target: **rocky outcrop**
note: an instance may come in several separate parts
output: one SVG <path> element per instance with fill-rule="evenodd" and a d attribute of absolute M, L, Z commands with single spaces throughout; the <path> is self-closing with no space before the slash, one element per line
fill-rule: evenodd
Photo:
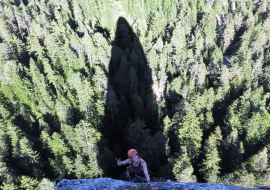
<path fill-rule="evenodd" d="M 58 183 L 56 187 L 55 186 L 55 190 L 104 190 L 102 189 L 109 190 L 128 190 L 141 187 L 142 186 L 146 186 L 146 184 L 144 183 L 133 183 L 120 180 L 116 180 L 108 178 L 98 178 L 96 179 L 84 179 L 70 180 L 64 179 Z M 166 187 L 167 189 L 190 190 L 260 190 L 264 189 L 266 190 L 270 190 L 270 186 L 268 187 L 264 186 L 255 188 L 246 188 L 232 185 L 224 184 L 197 183 L 193 182 L 187 183 L 176 182 L 168 180 L 165 182 L 154 182 L 157 184 Z M 152 189 L 159 189 L 159 187 L 154 185 L 153 184 Z"/>

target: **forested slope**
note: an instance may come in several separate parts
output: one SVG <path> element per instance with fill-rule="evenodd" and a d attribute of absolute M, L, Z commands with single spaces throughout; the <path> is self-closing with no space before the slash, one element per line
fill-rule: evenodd
<path fill-rule="evenodd" d="M 108 177 L 125 180 L 125 167 L 116 166 L 116 158 L 127 158 L 126 152 L 130 148 L 135 148 L 147 163 L 151 177 L 175 180 L 184 182 L 191 181 L 232 184 L 249 187 L 270 184 L 270 51 L 270 0 L 264 0 L 185 0 L 172 1 L 168 0 L 41 0 L 0 0 L 0 165 L 2 189 L 46 189 L 62 179 Z"/>

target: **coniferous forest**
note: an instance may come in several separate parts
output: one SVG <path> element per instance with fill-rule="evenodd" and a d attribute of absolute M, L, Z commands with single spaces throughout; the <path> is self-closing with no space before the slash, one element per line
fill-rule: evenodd
<path fill-rule="evenodd" d="M 76 0 L 0 0 L 0 180 L 1 189 L 52 189 L 61 179 L 87 179 L 101 177 L 106 177 L 125 180 L 125 166 L 117 167 L 116 158 L 126 159 L 128 150 L 134 147 L 146 162 L 152 180 L 168 179 L 184 182 L 199 182 L 233 184 L 248 187 L 270 185 L 270 9 L 270 0 Z"/>

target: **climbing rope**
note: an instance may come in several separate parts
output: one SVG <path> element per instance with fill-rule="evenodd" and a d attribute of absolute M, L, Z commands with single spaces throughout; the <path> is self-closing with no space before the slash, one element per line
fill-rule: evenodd
<path fill-rule="evenodd" d="M 150 181 L 151 184 L 155 185 L 167 190 L 171 190 L 167 188 L 159 185 Z M 148 181 L 146 179 L 141 177 L 136 174 L 135 175 L 135 176 L 146 181 Z"/>

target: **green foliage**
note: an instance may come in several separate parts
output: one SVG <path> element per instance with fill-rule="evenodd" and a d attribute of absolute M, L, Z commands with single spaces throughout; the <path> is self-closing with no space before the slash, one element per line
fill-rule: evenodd
<path fill-rule="evenodd" d="M 246 140 L 249 144 L 250 143 L 256 144 L 256 142 L 261 140 L 265 139 L 265 137 L 269 129 L 270 125 L 270 117 L 269 113 L 266 112 L 266 113 L 262 115 L 258 113 L 255 115 L 250 119 L 250 124 L 246 127 L 247 133 Z"/>
<path fill-rule="evenodd" d="M 4 160 L 5 158 L 9 153 L 8 152 L 9 148 L 8 144 L 7 131 L 5 128 L 5 123 L 2 123 L 4 122 L 0 120 L 0 161 Z"/>
<path fill-rule="evenodd" d="M 218 179 L 218 175 L 220 172 L 219 170 L 221 169 L 219 165 L 220 160 L 221 161 L 218 151 L 218 147 L 222 138 L 221 132 L 219 127 L 217 127 L 215 131 L 215 133 L 211 133 L 209 137 L 206 142 L 204 149 L 205 153 L 205 159 L 203 159 L 202 166 L 203 167 L 199 170 L 204 173 L 204 177 L 207 182 L 210 183 L 216 183 Z"/>
<path fill-rule="evenodd" d="M 51 149 L 53 153 L 56 158 L 56 159 L 61 157 L 66 154 L 69 150 L 66 146 L 63 140 L 61 139 L 60 134 L 54 132 L 51 139 L 48 134 L 46 132 L 42 132 L 41 134 L 42 136 L 43 142 L 47 144 L 50 149 Z"/>
<path fill-rule="evenodd" d="M 194 168 L 193 168 L 189 157 L 186 150 L 186 147 L 182 147 L 182 151 L 183 153 L 176 161 L 174 165 L 173 172 L 175 177 L 177 181 L 186 182 L 195 182 L 197 181 L 196 176 L 192 175 L 194 170 Z"/>
<path fill-rule="evenodd" d="M 166 116 L 163 121 L 164 125 L 164 126 L 163 130 L 164 129 L 163 133 L 167 138 L 168 134 L 171 130 L 172 125 L 171 120 L 168 116 Z"/>
<path fill-rule="evenodd" d="M 195 176 L 208 182 L 227 183 L 249 187 L 269 184 L 269 152 L 266 148 L 269 142 L 270 64 L 269 44 L 270 34 L 269 1 L 253 1 L 249 0 L 233 1 L 202 0 L 190 1 L 151 0 L 145 1 L 132 0 L 108 1 L 78 0 L 40 1 L 1 1 L 0 7 L 0 164 L 2 189 L 54 189 L 55 182 L 64 178 L 93 178 L 101 176 L 118 178 L 123 169 L 115 164 L 115 156 L 124 157 L 128 148 L 137 148 L 141 157 L 146 160 L 151 172 L 160 177 L 168 177 L 183 181 L 194 181 L 193 168 L 201 169 Z M 181 146 L 187 148 L 179 154 Z"/>
<path fill-rule="evenodd" d="M 50 149 L 54 156 L 54 158 L 49 158 L 50 165 L 53 167 L 55 172 L 59 179 L 63 178 L 69 171 L 68 172 L 69 169 L 66 164 L 65 159 L 65 154 L 69 152 L 70 152 L 70 150 L 66 145 L 59 134 L 54 132 L 51 138 L 46 132 L 42 131 L 41 135 L 41 139 L 42 139 L 44 145 L 48 147 Z"/>
<path fill-rule="evenodd" d="M 1 39 L 3 39 L 7 41 L 8 42 L 9 41 L 11 37 L 10 34 L 7 29 L 6 24 L 2 17 L 0 19 L 1 33 L 0 32 Z"/>
<path fill-rule="evenodd" d="M 14 178 L 12 176 L 8 175 L 6 181 L 2 183 L 1 187 L 0 185 L 1 189 L 6 190 L 13 190 L 18 189 L 18 187 L 15 182 Z"/>
<path fill-rule="evenodd" d="M 178 130 L 178 136 L 180 143 L 182 146 L 186 146 L 188 157 L 191 158 L 192 161 L 197 158 L 199 154 L 199 150 L 201 146 L 202 135 L 202 131 L 199 126 L 199 119 L 193 114 L 194 115 L 187 114 L 183 119 L 182 123 L 179 124 L 180 126 Z"/>
<path fill-rule="evenodd" d="M 149 167 L 151 167 L 153 165 L 157 166 L 159 162 L 158 157 L 159 159 L 159 152 L 157 144 L 154 138 L 149 135 L 144 138 L 143 142 L 141 142 L 141 145 L 139 149 L 140 154 L 144 159 Z"/>
<path fill-rule="evenodd" d="M 21 189 L 34 190 L 38 188 L 39 184 L 39 183 L 36 179 L 32 179 L 31 177 L 26 176 L 22 176 L 20 182 L 21 183 L 20 187 Z"/>
<path fill-rule="evenodd" d="M 128 126 L 128 130 L 129 136 L 128 140 L 133 147 L 139 147 L 142 141 L 147 137 L 149 133 L 149 129 L 146 128 L 146 126 L 145 121 L 139 118 L 137 118 L 133 123 Z"/>
<path fill-rule="evenodd" d="M 49 179 L 45 178 L 43 178 L 40 183 L 39 185 L 39 189 L 42 190 L 49 190 L 55 188 L 55 182 L 51 182 Z"/>
<path fill-rule="evenodd" d="M 242 170 L 241 173 L 237 173 L 239 177 L 236 182 L 236 184 L 238 184 L 240 186 L 248 188 L 253 187 L 254 187 L 256 183 L 256 179 L 253 173 L 249 173 L 245 170 Z"/>
<path fill-rule="evenodd" d="M 134 116 L 136 119 L 137 117 L 143 119 L 145 118 L 145 112 L 144 105 L 139 95 L 137 98 L 137 99 L 135 107 L 135 111 Z"/>
<path fill-rule="evenodd" d="M 223 62 L 223 55 L 221 49 L 219 47 L 215 46 L 215 48 L 213 52 L 212 53 L 211 58 L 211 62 L 212 60 L 214 64 L 216 64 L 221 65 Z"/>

